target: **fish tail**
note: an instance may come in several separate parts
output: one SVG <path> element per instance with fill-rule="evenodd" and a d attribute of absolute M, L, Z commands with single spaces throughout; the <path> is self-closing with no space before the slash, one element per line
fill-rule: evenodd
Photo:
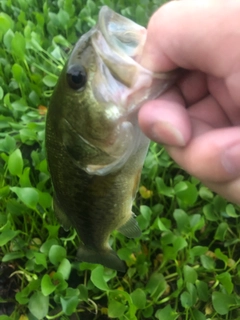
<path fill-rule="evenodd" d="M 83 245 L 79 247 L 77 254 L 77 258 L 81 261 L 83 261 L 91 263 L 101 264 L 107 267 L 121 272 L 125 272 L 126 270 L 126 265 L 124 261 L 122 261 L 112 249 L 100 250 L 98 251 Z"/>

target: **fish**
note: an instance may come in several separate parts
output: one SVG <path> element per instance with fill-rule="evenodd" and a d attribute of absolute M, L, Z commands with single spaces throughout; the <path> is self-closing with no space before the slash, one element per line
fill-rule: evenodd
<path fill-rule="evenodd" d="M 61 73 L 51 98 L 47 113 L 46 126 L 46 151 L 48 166 L 54 190 L 53 201 L 53 208 L 57 217 L 64 229 L 75 228 L 82 242 L 77 250 L 77 260 L 87 262 L 101 264 L 106 267 L 122 272 L 126 271 L 126 264 L 109 245 L 109 237 L 113 231 L 117 230 L 128 238 L 141 237 L 141 231 L 132 211 L 132 207 L 138 188 L 142 169 L 149 145 L 149 140 L 142 132 L 138 124 L 138 111 L 145 101 L 156 98 L 168 89 L 176 80 L 175 72 L 161 73 L 154 73 L 141 66 L 138 61 L 141 56 L 147 33 L 146 29 L 127 18 L 115 12 L 107 6 L 103 6 L 100 10 L 97 23 L 77 41 Z"/>

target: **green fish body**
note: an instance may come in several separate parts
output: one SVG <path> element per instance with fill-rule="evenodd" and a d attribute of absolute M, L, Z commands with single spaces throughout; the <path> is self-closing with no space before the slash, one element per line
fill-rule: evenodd
<path fill-rule="evenodd" d="M 128 237 L 138 237 L 142 235 L 131 209 L 138 186 L 144 160 L 148 149 L 149 141 L 140 130 L 137 120 L 137 113 L 142 103 L 149 99 L 154 99 L 167 89 L 176 79 L 175 74 L 154 74 L 140 66 L 135 60 L 141 53 L 146 36 L 146 29 L 106 7 L 101 7 L 98 22 L 91 30 L 81 37 L 75 46 L 61 74 L 51 99 L 46 121 L 46 146 L 48 163 L 54 189 L 54 210 L 59 220 L 65 229 L 73 226 L 77 231 L 83 243 L 78 250 L 77 258 L 82 261 L 102 264 L 107 267 L 124 272 L 126 268 L 125 264 L 110 247 L 108 242 L 111 232 L 116 229 Z"/>

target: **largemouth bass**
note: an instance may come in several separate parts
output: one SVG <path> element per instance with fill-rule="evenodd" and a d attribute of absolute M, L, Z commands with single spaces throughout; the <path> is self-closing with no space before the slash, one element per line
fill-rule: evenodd
<path fill-rule="evenodd" d="M 104 6 L 100 10 L 98 22 L 91 30 L 82 36 L 76 44 L 61 74 L 51 99 L 47 115 L 46 132 L 46 146 L 48 163 L 54 189 L 54 212 L 66 230 L 72 225 L 77 231 L 83 243 L 78 250 L 77 257 L 80 261 L 99 263 L 107 267 L 124 272 L 126 268 L 125 264 L 111 248 L 108 242 L 111 232 L 116 229 L 127 237 L 141 237 L 141 232 L 131 210 L 138 186 L 142 168 L 150 140 L 140 131 L 137 120 L 137 113 L 142 104 L 148 99 L 154 99 L 171 86 L 177 77 L 174 73 L 153 74 L 135 61 L 141 54 L 146 36 L 146 29 Z"/>

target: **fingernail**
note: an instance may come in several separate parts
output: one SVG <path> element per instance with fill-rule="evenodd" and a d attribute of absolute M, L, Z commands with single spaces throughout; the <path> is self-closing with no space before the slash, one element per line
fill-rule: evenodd
<path fill-rule="evenodd" d="M 225 151 L 222 155 L 222 164 L 225 169 L 228 173 L 233 174 L 239 173 L 240 175 L 240 144 L 238 144 L 236 145 L 231 147 Z"/>
<path fill-rule="evenodd" d="M 182 134 L 177 128 L 166 122 L 158 122 L 153 125 L 152 131 L 152 135 L 151 135 L 153 140 L 159 143 L 174 146 L 185 146 L 186 142 Z"/>

